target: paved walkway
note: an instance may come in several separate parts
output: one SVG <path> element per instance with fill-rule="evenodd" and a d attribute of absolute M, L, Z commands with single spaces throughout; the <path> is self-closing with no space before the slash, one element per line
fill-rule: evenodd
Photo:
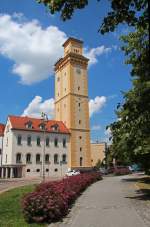
<path fill-rule="evenodd" d="M 150 226 L 150 222 L 145 222 L 143 217 L 137 211 L 134 205 L 134 200 L 130 198 L 137 197 L 135 184 L 134 180 L 135 176 L 124 176 L 122 177 L 105 177 L 103 181 L 99 181 L 88 188 L 78 199 L 68 215 L 61 223 L 53 223 L 48 226 L 51 227 L 145 227 Z M 148 214 L 147 214 L 150 218 L 150 209 Z"/>

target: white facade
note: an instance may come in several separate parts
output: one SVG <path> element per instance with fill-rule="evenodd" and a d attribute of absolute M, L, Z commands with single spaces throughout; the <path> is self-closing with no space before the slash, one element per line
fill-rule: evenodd
<path fill-rule="evenodd" d="M 3 136 L 0 136 L 0 167 L 2 163 L 2 155 L 3 141 Z"/>
<path fill-rule="evenodd" d="M 67 164 L 68 156 L 68 146 L 70 135 L 68 134 L 56 132 L 49 132 L 33 131 L 26 129 L 27 130 L 12 129 L 11 123 L 8 118 L 4 133 L 3 148 L 3 153 L 2 166 L 15 169 L 15 167 L 19 167 L 22 169 L 19 177 L 43 177 L 43 163 L 44 163 L 44 176 L 60 177 L 64 175 L 68 168 Z M 8 174 L 10 178 L 10 174 L 14 178 L 16 173 L 12 169 L 13 172 Z M 43 157 L 45 157 L 44 162 L 43 162 Z M 45 145 L 43 144 L 45 140 Z"/>

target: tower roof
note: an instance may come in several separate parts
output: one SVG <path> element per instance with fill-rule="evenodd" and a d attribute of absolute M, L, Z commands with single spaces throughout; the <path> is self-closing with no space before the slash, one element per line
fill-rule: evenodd
<path fill-rule="evenodd" d="M 65 47 L 69 44 L 68 43 L 72 41 L 73 42 L 80 43 L 78 44 L 83 44 L 83 41 L 72 37 L 69 37 L 62 46 Z"/>

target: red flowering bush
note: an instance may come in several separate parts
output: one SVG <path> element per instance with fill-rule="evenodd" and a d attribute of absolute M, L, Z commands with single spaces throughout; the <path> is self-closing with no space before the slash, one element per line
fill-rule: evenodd
<path fill-rule="evenodd" d="M 30 193 L 25 196 L 22 201 L 23 214 L 24 214 L 25 219 L 29 222 L 48 222 L 48 223 L 59 220 L 65 215 L 66 215 L 71 205 L 80 194 L 82 192 L 91 184 L 97 181 L 102 179 L 100 174 L 98 173 L 85 173 L 78 175 L 65 178 L 62 180 L 50 182 L 43 183 L 37 186 L 35 192 Z"/>

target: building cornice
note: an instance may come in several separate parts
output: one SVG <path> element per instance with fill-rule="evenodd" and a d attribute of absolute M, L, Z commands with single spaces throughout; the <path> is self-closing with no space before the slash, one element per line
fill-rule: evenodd
<path fill-rule="evenodd" d="M 64 58 L 60 58 L 55 64 L 55 72 L 59 70 L 65 66 L 63 65 L 65 65 L 69 62 L 73 64 L 77 64 L 81 65 L 85 67 L 87 67 L 89 59 L 83 56 L 83 55 L 72 53 L 68 53 Z"/>
<path fill-rule="evenodd" d="M 69 92 L 69 93 L 64 96 L 58 100 L 54 102 L 56 103 L 55 104 L 62 100 L 68 96 L 71 95 L 71 96 L 75 96 L 81 98 L 87 98 L 88 100 L 88 96 L 84 95 L 77 94 Z"/>
<path fill-rule="evenodd" d="M 90 132 L 90 129 L 86 129 L 74 128 L 69 128 L 69 130 L 76 131 L 86 132 Z"/>
<path fill-rule="evenodd" d="M 34 132 L 40 133 L 44 133 L 44 131 L 42 130 L 29 129 L 17 128 L 11 128 L 12 131 L 26 131 L 31 133 Z M 45 133 L 52 134 L 70 134 L 70 132 L 66 132 L 52 131 L 47 131 L 46 129 Z"/>

